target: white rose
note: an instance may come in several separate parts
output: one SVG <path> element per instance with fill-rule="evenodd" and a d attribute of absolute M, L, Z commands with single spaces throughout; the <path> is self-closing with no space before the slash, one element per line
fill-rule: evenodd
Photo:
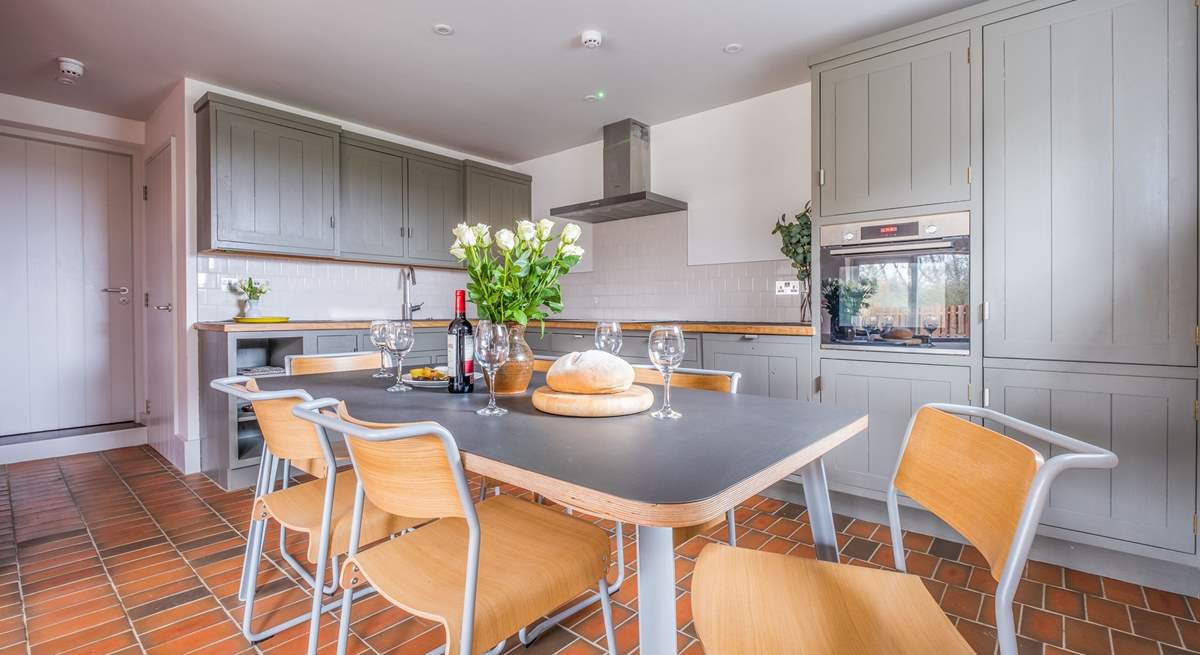
<path fill-rule="evenodd" d="M 544 240 L 548 239 L 554 226 L 554 222 L 544 218 L 537 223 L 537 233 L 539 237 Z"/>
<path fill-rule="evenodd" d="M 560 237 L 563 243 L 568 244 L 573 244 L 581 237 L 581 229 L 577 224 L 569 223 L 563 227 Z"/>
<path fill-rule="evenodd" d="M 466 251 L 459 240 L 456 240 L 449 249 L 449 253 L 461 261 L 466 259 Z"/>
<path fill-rule="evenodd" d="M 582 256 L 585 252 L 583 248 L 577 245 L 569 244 L 570 245 L 565 245 L 562 249 L 563 254 L 567 256 Z"/>
<path fill-rule="evenodd" d="M 489 233 L 490 227 L 489 225 L 482 223 L 477 223 L 472 229 L 481 246 L 487 247 L 491 245 L 491 237 Z"/>
<path fill-rule="evenodd" d="M 465 223 L 460 223 L 452 231 L 454 235 L 463 246 L 470 247 L 476 245 L 477 239 L 475 232 L 470 226 Z"/>
<path fill-rule="evenodd" d="M 515 236 L 513 232 L 507 229 L 501 229 L 496 233 L 495 238 L 496 243 L 500 250 L 506 252 L 512 249 L 515 245 Z"/>
<path fill-rule="evenodd" d="M 533 222 L 526 220 L 521 220 L 517 222 L 517 233 L 522 241 L 530 241 L 534 239 L 537 232 L 537 228 Z"/>

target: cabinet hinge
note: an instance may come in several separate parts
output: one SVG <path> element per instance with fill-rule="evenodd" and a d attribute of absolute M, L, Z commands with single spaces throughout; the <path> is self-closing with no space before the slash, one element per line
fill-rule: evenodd
<path fill-rule="evenodd" d="M 1200 400 L 1193 400 L 1193 420 L 1200 422 Z"/>
<path fill-rule="evenodd" d="M 332 229 L 335 225 L 335 220 L 333 215 L 332 214 L 329 218 L 329 224 Z"/>
<path fill-rule="evenodd" d="M 145 405 L 144 414 L 148 415 L 151 414 L 151 401 L 148 399 L 145 400 Z"/>
<path fill-rule="evenodd" d="M 969 45 L 966 50 L 966 53 L 967 63 L 970 64 L 972 60 L 971 55 L 971 48 Z M 1200 0 L 1197 0 L 1197 2 L 1200 2 Z"/>
<path fill-rule="evenodd" d="M 145 292 L 144 295 L 144 299 L 143 306 L 145 307 L 149 307 L 149 292 Z"/>
<path fill-rule="evenodd" d="M 821 380 L 821 376 L 815 376 L 813 384 L 814 393 L 820 393 L 822 389 L 821 388 L 822 385 Z"/>
<path fill-rule="evenodd" d="M 819 171 L 819 186 L 825 186 L 825 172 L 822 167 Z"/>
<path fill-rule="evenodd" d="M 143 200 L 146 201 L 148 200 L 148 186 L 143 185 L 142 189 L 143 193 Z"/>
<path fill-rule="evenodd" d="M 1192 528 L 1193 526 L 1193 534 L 1196 535 L 1200 530 L 1198 530 L 1198 517 L 1195 512 L 1193 515 Z M 1200 0 L 1197 0 L 1198 3 L 1200 3 Z"/>
<path fill-rule="evenodd" d="M 1194 341 L 1195 345 L 1200 345 L 1200 326 L 1196 326 L 1194 333 Z M 1200 2 L 1200 0 L 1196 1 Z"/>
<path fill-rule="evenodd" d="M 982 394 L 982 406 L 986 408 L 986 407 L 990 407 L 990 389 L 984 386 Z"/>

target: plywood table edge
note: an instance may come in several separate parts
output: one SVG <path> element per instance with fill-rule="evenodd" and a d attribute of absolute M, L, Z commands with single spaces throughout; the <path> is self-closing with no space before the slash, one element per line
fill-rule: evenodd
<path fill-rule="evenodd" d="M 580 512 L 604 519 L 645 526 L 660 527 L 686 527 L 703 524 L 723 515 L 727 510 L 766 489 L 806 465 L 827 454 L 834 448 L 867 429 L 869 419 L 864 415 L 822 439 L 709 498 L 688 503 L 660 504 L 630 500 L 570 483 L 467 452 L 463 454 L 465 466 L 469 471 L 523 488 Z"/>
<path fill-rule="evenodd" d="M 303 321 L 255 324 L 218 321 L 214 322 L 196 322 L 193 326 L 197 331 L 231 332 L 342 330 L 369 329 L 370 321 L 333 321 L 319 322 Z M 763 324 L 727 324 L 715 322 L 711 323 L 682 323 L 684 331 L 694 333 L 749 334 L 783 336 L 812 336 L 816 333 L 811 325 Z M 596 323 L 587 321 L 546 321 L 545 325 L 549 328 L 580 329 L 594 329 Z M 414 320 L 413 327 L 422 328 L 446 327 L 451 319 Z M 649 331 L 655 323 L 623 322 L 621 327 L 630 331 Z"/>

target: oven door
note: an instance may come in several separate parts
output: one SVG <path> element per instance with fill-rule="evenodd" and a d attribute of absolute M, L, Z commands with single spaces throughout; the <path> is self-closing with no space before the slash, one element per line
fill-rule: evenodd
<path fill-rule="evenodd" d="M 969 236 L 962 235 L 942 238 L 848 245 L 829 245 L 821 248 L 822 347 L 826 348 L 885 349 L 964 354 L 969 351 L 970 323 Z"/>

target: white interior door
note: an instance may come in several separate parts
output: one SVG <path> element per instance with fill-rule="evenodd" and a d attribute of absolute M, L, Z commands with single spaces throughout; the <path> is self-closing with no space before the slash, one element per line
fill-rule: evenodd
<path fill-rule="evenodd" d="M 174 437 L 174 404 L 176 377 L 174 315 L 174 263 L 173 208 L 174 204 L 172 179 L 173 143 L 146 162 L 145 173 L 146 192 L 145 197 L 145 337 L 147 412 L 143 419 L 147 426 L 149 443 L 156 445 L 169 443 Z"/>
<path fill-rule="evenodd" d="M 123 422 L 134 420 L 134 349 L 132 289 L 132 165 L 130 156 L 0 134 L 0 359 L 4 369 L 0 376 L 0 398 L 4 398 L 4 411 L 0 412 L 0 435 Z"/>

